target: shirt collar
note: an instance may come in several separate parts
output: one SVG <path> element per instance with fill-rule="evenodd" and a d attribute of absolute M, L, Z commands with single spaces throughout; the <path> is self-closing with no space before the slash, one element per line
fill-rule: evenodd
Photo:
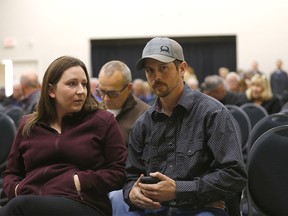
<path fill-rule="evenodd" d="M 180 107 L 184 108 L 187 112 L 191 110 L 193 105 L 195 94 L 195 90 L 193 90 L 185 83 L 184 82 L 184 87 L 179 100 L 177 104 L 174 108 L 175 109 L 176 107 Z M 162 105 L 161 101 L 160 100 L 158 96 L 156 100 L 156 101 L 151 107 L 150 111 L 149 111 L 153 118 L 159 115 L 156 115 L 160 113 L 161 113 Z"/>

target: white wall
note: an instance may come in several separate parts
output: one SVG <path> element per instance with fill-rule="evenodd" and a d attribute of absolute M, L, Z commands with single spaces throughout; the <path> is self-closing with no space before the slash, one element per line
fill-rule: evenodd
<path fill-rule="evenodd" d="M 288 0 L 282 0 L 192 0 L 94 0 L 0 0 L 0 59 L 11 59 L 15 61 L 14 73 L 14 79 L 18 78 L 22 69 L 28 70 L 27 65 L 33 69 L 37 70 L 41 79 L 47 67 L 53 60 L 61 55 L 71 55 L 79 58 L 85 62 L 91 72 L 90 49 L 90 39 L 121 38 L 132 38 L 160 36 L 198 36 L 221 35 L 237 35 L 237 61 L 238 67 L 245 70 L 249 69 L 252 61 L 257 59 L 260 69 L 268 74 L 274 69 L 276 59 L 281 58 L 284 62 L 284 68 L 288 66 Z M 3 48 L 3 41 L 8 38 L 16 39 L 16 45 L 12 48 Z"/>

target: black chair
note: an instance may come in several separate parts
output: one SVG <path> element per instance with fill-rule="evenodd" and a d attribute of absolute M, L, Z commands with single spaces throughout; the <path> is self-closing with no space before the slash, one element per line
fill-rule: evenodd
<path fill-rule="evenodd" d="M 263 134 L 270 129 L 279 126 L 284 125 L 288 125 L 288 112 L 287 114 L 283 113 L 276 113 L 267 116 L 263 118 L 257 123 L 256 124 L 251 131 L 250 135 L 246 144 L 246 145 L 243 150 L 243 155 L 244 161 L 247 165 L 247 158 L 249 154 L 249 152 L 256 140 Z M 248 214 L 247 201 L 247 187 L 243 190 L 243 195 L 242 199 L 241 204 L 242 213 L 244 216 Z"/>
<path fill-rule="evenodd" d="M 288 125 L 281 125 L 273 128 L 267 131 L 260 136 L 253 145 L 249 153 L 247 162 L 248 182 L 248 216 L 252 215 L 252 205 L 256 208 L 258 212 L 264 215 L 275 216 L 288 216 L 288 207 L 287 203 L 288 199 L 288 171 L 287 173 L 288 165 Z"/>
<path fill-rule="evenodd" d="M 3 112 L 13 119 L 13 120 L 15 124 L 17 128 L 18 126 L 21 118 L 24 114 L 24 110 L 21 107 L 13 105 L 14 106 L 10 106 L 6 107 L 5 111 Z"/>
<path fill-rule="evenodd" d="M 247 103 L 240 106 L 240 108 L 244 110 L 247 114 L 250 120 L 251 124 L 251 128 L 253 129 L 253 128 L 257 122 L 261 120 L 263 117 L 268 116 L 266 109 L 261 106 L 254 103 Z"/>
<path fill-rule="evenodd" d="M 239 107 L 235 105 L 226 105 L 226 106 L 230 111 L 238 124 L 239 127 L 241 140 L 242 148 L 243 149 L 249 137 L 251 130 L 251 125 L 250 120 L 248 116 L 245 111 L 244 111 Z"/>
<path fill-rule="evenodd" d="M 251 124 L 248 115 L 239 107 L 235 105 L 225 105 L 230 111 L 236 122 L 236 124 L 239 136 L 241 139 L 242 151 L 248 139 L 251 129 Z M 228 210 L 229 215 L 234 215 L 232 216 L 240 215 L 240 205 L 242 192 L 241 192 L 235 196 L 230 200 L 227 200 L 226 202 Z M 237 211 L 233 211 L 232 214 L 229 211 L 229 207 Z"/>
<path fill-rule="evenodd" d="M 247 151 L 248 153 L 256 140 L 265 132 L 274 127 L 284 125 L 288 125 L 288 113 L 275 113 L 264 117 L 258 122 L 256 124 L 252 130 L 250 134 L 249 138 L 247 142 Z"/>
<path fill-rule="evenodd" d="M 1 173 L 5 170 L 6 166 L 7 159 L 10 152 L 11 147 L 13 143 L 14 138 L 16 134 L 16 126 L 14 122 L 10 117 L 3 113 L 0 113 L 0 176 L 0 193 L 1 197 L 0 204 L 1 205 L 7 201 L 2 190 L 3 179 Z"/>

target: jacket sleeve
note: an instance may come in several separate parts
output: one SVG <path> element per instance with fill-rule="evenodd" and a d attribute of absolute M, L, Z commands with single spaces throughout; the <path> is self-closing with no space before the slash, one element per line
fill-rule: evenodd
<path fill-rule="evenodd" d="M 19 146 L 23 138 L 21 134 L 24 123 L 24 120 L 22 119 L 19 125 L 19 129 L 18 130 L 9 154 L 7 162 L 6 169 L 3 173 L 3 189 L 5 193 L 9 199 L 15 197 L 15 188 L 18 183 L 23 179 L 25 175 L 24 170 L 24 162 L 19 149 L 20 149 Z"/>
<path fill-rule="evenodd" d="M 83 170 L 77 172 L 81 185 L 81 190 L 84 191 L 94 190 L 97 193 L 107 193 L 113 190 L 117 190 L 122 188 L 125 181 L 125 165 L 127 157 L 127 149 L 126 145 L 122 136 L 117 122 L 113 115 L 106 121 L 105 130 L 105 138 L 102 150 L 105 160 L 105 164 L 103 169 L 97 170 Z"/>

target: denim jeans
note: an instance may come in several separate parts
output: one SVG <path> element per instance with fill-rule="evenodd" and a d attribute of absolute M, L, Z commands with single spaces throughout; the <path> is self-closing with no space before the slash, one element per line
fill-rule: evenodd
<path fill-rule="evenodd" d="M 113 191 L 109 193 L 109 197 L 112 205 L 113 215 L 114 216 L 228 216 L 227 212 L 221 209 L 213 208 L 194 209 L 182 208 L 171 208 L 163 206 L 161 209 L 157 210 L 153 210 L 133 211 L 129 211 L 129 207 L 125 202 L 123 198 L 123 191 L 121 190 L 116 190 L 118 191 Z"/>
<path fill-rule="evenodd" d="M 123 216 L 130 215 L 129 211 L 129 207 L 125 202 L 123 196 L 123 192 L 122 190 L 119 190 L 115 191 L 111 191 L 108 195 L 110 199 L 112 207 L 113 214 L 111 215 L 116 216 Z"/>
<path fill-rule="evenodd" d="M 228 216 L 227 212 L 224 210 L 216 208 L 210 208 L 196 209 L 180 208 L 176 208 L 162 207 L 161 209 L 157 210 L 152 210 L 136 211 L 132 212 L 132 211 L 127 214 L 130 216 L 162 216 Z"/>

